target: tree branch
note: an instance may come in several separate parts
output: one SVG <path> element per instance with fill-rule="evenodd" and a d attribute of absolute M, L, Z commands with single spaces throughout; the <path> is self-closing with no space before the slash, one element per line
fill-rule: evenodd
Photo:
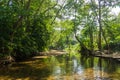
<path fill-rule="evenodd" d="M 59 13 L 62 9 L 64 6 L 66 0 L 64 0 L 62 5 L 58 11 L 57 12 L 51 23 L 51 26 L 53 24 Z"/>

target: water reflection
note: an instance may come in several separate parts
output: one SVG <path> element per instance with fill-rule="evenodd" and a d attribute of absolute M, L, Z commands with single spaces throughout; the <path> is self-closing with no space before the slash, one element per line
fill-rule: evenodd
<path fill-rule="evenodd" d="M 62 56 L 53 56 L 49 58 L 49 66 L 51 70 L 51 74 L 50 77 L 47 78 L 50 79 L 50 78 L 54 80 L 113 80 L 115 79 L 120 80 L 120 64 L 114 60 L 111 59 L 97 58 L 92 57 L 80 56 L 79 57 L 74 55 L 68 58 L 69 57 L 64 55 Z"/>
<path fill-rule="evenodd" d="M 120 80 L 120 63 L 115 61 L 115 60 L 110 59 L 90 57 L 82 56 L 78 54 L 74 55 L 67 55 L 55 56 L 51 56 L 47 58 L 38 58 L 33 60 L 21 62 L 14 64 L 13 66 L 6 70 L 0 69 L 0 80 Z"/>

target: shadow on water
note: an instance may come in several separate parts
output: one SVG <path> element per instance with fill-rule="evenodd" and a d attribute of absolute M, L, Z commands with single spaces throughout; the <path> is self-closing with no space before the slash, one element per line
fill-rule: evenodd
<path fill-rule="evenodd" d="M 81 65 L 84 69 L 84 71 L 85 75 L 87 72 L 86 73 L 85 72 L 86 71 L 89 69 L 90 70 L 91 70 L 89 74 L 89 71 L 88 72 L 88 76 L 92 75 L 91 76 L 93 75 L 93 79 L 97 80 L 95 79 L 106 80 L 120 80 L 120 75 L 119 77 L 120 73 L 120 63 L 115 60 L 114 60 L 110 58 L 106 59 L 107 58 L 101 58 L 90 56 L 91 57 L 81 56 L 80 60 L 81 64 Z"/>
<path fill-rule="evenodd" d="M 119 80 L 120 78 L 120 66 L 119 62 L 114 61 L 116 60 L 102 58 L 94 57 L 90 56 L 92 57 L 80 56 L 81 55 L 77 56 L 74 55 L 70 57 L 64 55 L 62 56 L 54 57 L 55 60 L 53 61 L 53 65 L 49 64 L 52 66 L 51 70 L 52 68 L 51 72 L 52 79 L 57 80 L 116 80 L 114 79 Z M 50 80 L 51 78 L 51 77 L 49 78 Z"/>
<path fill-rule="evenodd" d="M 82 56 L 77 54 L 78 55 L 70 55 L 72 56 L 65 55 L 55 56 L 51 56 L 47 58 L 39 59 L 31 61 L 22 62 L 18 63 L 15 64 L 6 71 L 4 70 L 0 70 L 0 79 L 7 80 L 10 78 L 12 80 L 18 79 L 25 80 L 120 80 L 120 63 L 115 61 L 116 60 L 102 58 L 94 57 L 91 56 L 91 57 Z"/>
<path fill-rule="evenodd" d="M 21 80 L 41 80 L 45 78 L 49 75 L 51 74 L 49 74 L 50 72 L 46 64 L 43 63 L 43 60 L 36 60 L 34 61 L 19 62 L 14 64 L 10 67 L 2 68 L 0 68 L 0 80 L 18 80 L 16 79 Z"/>

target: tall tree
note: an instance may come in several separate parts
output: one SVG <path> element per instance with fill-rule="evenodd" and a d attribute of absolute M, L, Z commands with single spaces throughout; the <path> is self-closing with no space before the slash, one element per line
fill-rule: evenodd
<path fill-rule="evenodd" d="M 102 47 L 101 46 L 101 38 L 102 30 L 101 17 L 101 0 L 98 0 L 99 11 L 98 9 L 99 13 L 99 18 L 98 16 L 99 20 L 98 18 L 99 26 L 99 32 L 98 43 L 98 47 L 101 52 Z"/>
<path fill-rule="evenodd" d="M 52 22 L 57 9 L 56 7 L 57 3 L 56 1 L 48 0 L 33 0 L 35 1 L 29 0 L 23 0 L 19 1 L 13 0 L 3 0 L 1 1 L 0 2 L 1 3 L 0 10 L 0 30 L 0 53 L 2 54 L 6 54 L 10 53 L 11 56 L 11 54 L 18 57 L 25 58 L 22 56 L 27 56 L 25 57 L 32 55 L 32 53 L 44 50 L 48 47 L 49 42 L 53 28 L 51 25 L 51 21 Z"/>

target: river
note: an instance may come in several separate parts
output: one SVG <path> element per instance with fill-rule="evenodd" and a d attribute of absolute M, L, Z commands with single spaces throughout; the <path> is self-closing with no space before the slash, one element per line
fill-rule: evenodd
<path fill-rule="evenodd" d="M 46 57 L 30 60 L 23 62 L 19 62 L 14 64 L 6 70 L 2 69 L 0 72 L 0 80 L 120 80 L 120 63 L 112 59 L 108 59 L 95 57 L 88 57 L 82 56 L 78 54 L 70 54 L 72 55 L 68 55 L 52 56 Z"/>

